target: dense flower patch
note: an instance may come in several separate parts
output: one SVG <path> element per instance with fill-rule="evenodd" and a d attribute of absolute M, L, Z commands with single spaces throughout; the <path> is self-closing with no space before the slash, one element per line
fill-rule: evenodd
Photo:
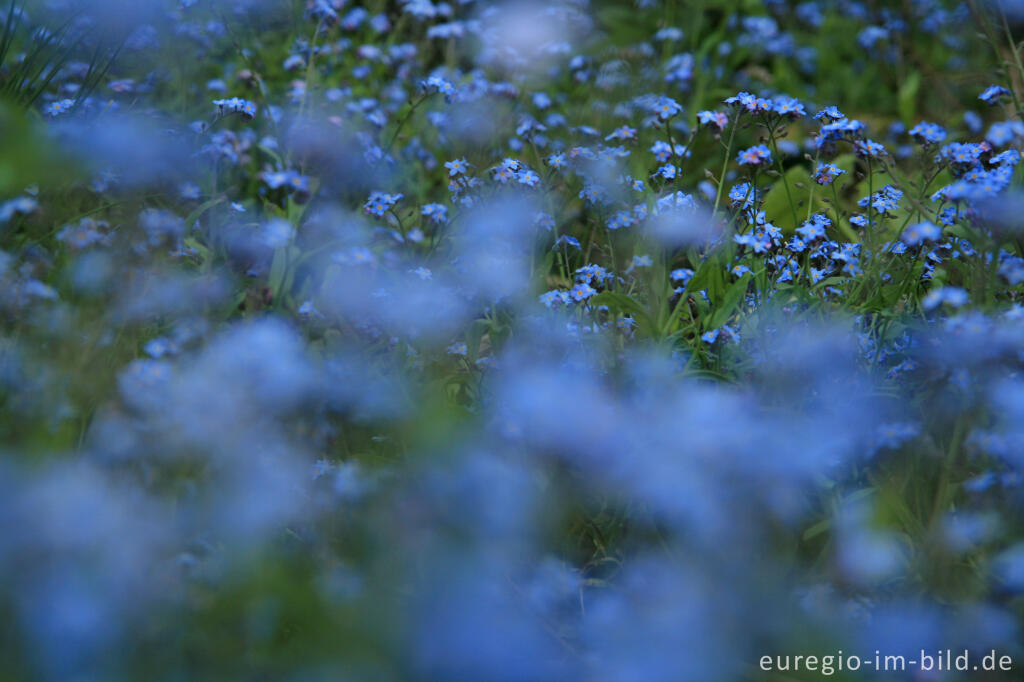
<path fill-rule="evenodd" d="M 1014 665 L 986 679 L 1018 679 L 1024 660 L 1024 374 L 1024 196 L 1021 177 L 1024 7 L 1015 2 L 607 2 L 108 0 L 10 1 L 0 39 L 0 432 L 5 451 L 0 473 L 1 658 L 11 679 L 705 680 L 796 679 L 759 665 L 763 655 L 907 655 L 939 650 L 1011 656 Z"/>

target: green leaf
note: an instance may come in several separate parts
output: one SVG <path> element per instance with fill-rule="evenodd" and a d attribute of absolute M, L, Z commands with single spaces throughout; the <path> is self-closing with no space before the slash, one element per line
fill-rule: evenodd
<path fill-rule="evenodd" d="M 207 247 L 197 241 L 195 237 L 189 236 L 184 239 L 184 245 L 196 251 L 202 259 L 204 264 L 207 263 L 210 258 L 211 252 Z"/>
<path fill-rule="evenodd" d="M 28 185 L 41 182 L 55 184 L 73 176 L 73 170 L 65 160 L 61 160 L 42 126 L 34 122 L 22 111 L 6 107 L 0 102 L 0 178 L 0 196 L 7 198 L 20 192 Z"/>
<path fill-rule="evenodd" d="M 739 280 L 731 285 L 725 293 L 721 301 L 712 313 L 705 328 L 708 329 L 716 329 L 726 322 L 745 296 L 750 279 L 750 275 L 746 275 Z"/>
<path fill-rule="evenodd" d="M 831 526 L 831 519 L 826 518 L 813 525 L 805 530 L 802 537 L 804 541 L 810 540 L 828 531 Z"/>
<path fill-rule="evenodd" d="M 620 312 L 633 318 L 637 324 L 638 330 L 645 335 L 651 337 L 658 337 L 658 332 L 654 318 L 646 307 L 628 295 L 616 292 L 606 291 L 590 299 L 590 305 L 595 306 L 607 305 L 609 309 Z"/>
<path fill-rule="evenodd" d="M 687 291 L 698 291 L 702 289 L 707 288 L 707 284 L 710 279 L 711 270 L 718 266 L 714 258 L 709 258 L 704 260 L 697 266 L 694 274 L 687 287 Z M 695 261 L 691 257 L 691 263 Z"/>
<path fill-rule="evenodd" d="M 921 72 L 914 70 L 905 78 L 899 89 L 897 97 L 897 103 L 899 114 L 904 123 L 908 126 L 912 124 L 916 116 L 916 106 L 918 94 L 921 83 Z"/>
<path fill-rule="evenodd" d="M 490 324 L 487 320 L 479 319 L 472 322 L 465 333 L 465 340 L 467 348 L 467 356 L 472 361 L 478 360 L 480 344 L 484 334 L 489 330 Z"/>
<path fill-rule="evenodd" d="M 186 216 L 185 223 L 186 229 L 191 230 L 199 218 L 208 210 L 224 201 L 224 197 L 215 197 L 201 204 L 194 210 Z"/>
<path fill-rule="evenodd" d="M 802 223 L 807 217 L 807 200 L 812 201 L 811 213 L 826 213 L 833 221 L 835 212 L 826 200 L 831 200 L 831 191 L 816 185 L 805 167 L 801 165 L 789 169 L 785 174 L 785 181 L 781 178 L 777 179 L 765 197 L 764 208 L 767 218 L 786 234 L 792 234 L 798 226 L 794 221 L 793 215 L 794 211 L 790 207 L 790 195 L 794 202 L 797 219 Z M 815 192 L 812 200 L 808 189 L 814 185 Z M 791 194 L 787 194 L 785 182 L 788 182 Z"/>
<path fill-rule="evenodd" d="M 275 250 L 269 276 L 268 285 L 276 298 L 280 293 L 283 286 L 288 263 L 289 247 L 284 246 Z"/>

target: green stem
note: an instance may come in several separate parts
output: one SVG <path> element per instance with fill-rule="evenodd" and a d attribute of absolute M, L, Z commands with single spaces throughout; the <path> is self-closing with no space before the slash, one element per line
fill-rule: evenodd
<path fill-rule="evenodd" d="M 794 223 L 794 227 L 799 227 L 800 224 L 797 216 L 795 204 L 793 202 L 791 191 L 780 157 L 775 136 L 775 127 L 769 128 L 769 139 L 777 169 L 781 176 L 791 210 L 792 216 Z"/>
<path fill-rule="evenodd" d="M 410 109 L 406 114 L 399 122 L 394 133 L 391 138 L 385 150 L 385 153 L 389 153 L 393 147 L 401 130 L 415 112 L 418 107 L 430 97 L 430 93 L 425 93 L 421 98 L 413 103 Z"/>
<path fill-rule="evenodd" d="M 715 202 L 713 209 L 713 215 L 717 216 L 718 209 L 720 204 L 725 181 L 725 177 L 730 159 L 735 135 L 740 115 L 740 110 L 738 106 L 736 112 L 731 123 L 731 130 L 728 143 L 727 143 L 725 156 L 718 181 L 718 185 Z"/>
<path fill-rule="evenodd" d="M 963 420 L 961 416 L 956 421 L 947 456 L 943 460 L 939 483 L 936 489 L 935 498 L 932 513 L 932 524 L 936 521 L 940 513 L 947 504 L 948 489 L 951 482 L 952 471 L 955 466 L 963 433 Z"/>
<path fill-rule="evenodd" d="M 812 213 L 815 190 L 817 184 L 814 175 L 817 171 L 820 155 L 820 147 L 815 156 L 810 175 L 810 187 L 806 220 L 810 220 Z M 838 230 L 838 220 L 836 226 Z"/>
<path fill-rule="evenodd" d="M 836 220 L 835 224 L 837 232 L 840 228 L 840 222 L 839 203 L 837 191 L 835 185 L 836 180 L 834 180 L 830 183 L 833 195 L 833 207 L 835 215 Z"/>

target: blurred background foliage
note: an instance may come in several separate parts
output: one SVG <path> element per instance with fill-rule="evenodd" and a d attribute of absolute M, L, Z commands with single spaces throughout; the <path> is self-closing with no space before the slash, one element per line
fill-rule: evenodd
<path fill-rule="evenodd" d="M 972 241 L 977 252 L 947 250 L 926 283 L 923 250 L 863 276 L 784 286 L 761 271 L 734 277 L 741 249 L 665 248 L 638 230 L 604 230 L 609 212 L 584 199 L 583 176 L 552 171 L 549 154 L 613 148 L 612 130 L 635 124 L 643 137 L 601 182 L 619 191 L 618 174 L 644 179 L 646 209 L 678 188 L 713 203 L 715 189 L 750 179 L 727 139 L 696 126 L 699 113 L 742 91 L 800 98 L 810 116 L 829 104 L 864 122 L 921 194 L 959 179 L 910 142 L 905 129 L 929 119 L 965 143 L 1001 117 L 1020 123 L 1012 105 L 980 109 L 978 93 L 993 82 L 1020 91 L 1014 67 L 1015 3 L 893 2 L 614 2 L 515 4 L 405 2 L 42 1 L 6 5 L 0 55 L 0 429 L 0 580 L 0 680 L 226 679 L 321 680 L 819 680 L 818 674 L 766 675 L 754 665 L 762 653 L 901 652 L 927 647 L 998 648 L 1020 659 L 1024 552 L 1021 548 L 1019 288 L 996 271 L 1020 252 L 1013 229 L 994 233 L 965 217 L 947 233 Z M 834 239 L 857 244 L 858 200 L 895 177 L 845 149 L 830 160 L 847 173 L 835 192 L 809 195 L 816 124 L 808 120 L 779 128 L 779 170 L 764 169 L 762 210 L 788 239 L 813 211 L 835 215 Z M 619 275 L 590 302 L 553 316 L 536 301 L 544 291 L 570 289 L 590 262 Z M 492 175 L 509 155 L 542 176 L 536 195 L 502 195 Z M 669 131 L 682 150 L 675 184 L 655 181 L 648 145 Z M 969 290 L 972 304 L 962 316 L 923 307 L 924 296 L 944 283 Z M 669 94 L 683 109 L 667 123 L 649 115 L 637 98 Z M 486 184 L 473 211 L 471 187 L 442 164 L 463 157 Z M 907 202 L 889 217 L 878 238 L 895 240 L 921 210 Z M 554 60 L 509 54 L 525 34 L 542 37 Z M 743 148 L 767 139 L 751 116 L 736 126 Z M 372 216 L 370 192 L 402 193 L 394 209 Z M 743 342 L 701 340 L 731 324 L 742 329 Z M 422 208 L 441 201 L 450 219 L 431 224 Z M 553 232 L 532 228 L 536 212 L 551 213 Z M 460 95 L 447 102 L 431 76 L 454 85 Z M 672 269 L 696 269 L 680 295 Z M 561 234 L 579 240 L 579 249 L 551 247 Z"/>

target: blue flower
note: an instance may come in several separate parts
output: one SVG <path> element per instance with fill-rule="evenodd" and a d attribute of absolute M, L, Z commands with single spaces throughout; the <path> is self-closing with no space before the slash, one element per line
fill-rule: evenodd
<path fill-rule="evenodd" d="M 317 480 L 325 476 L 334 470 L 335 466 L 330 461 L 321 458 L 314 463 L 311 469 L 311 476 L 312 480 Z"/>
<path fill-rule="evenodd" d="M 772 105 L 772 111 L 782 116 L 786 116 L 790 118 L 799 118 L 807 115 L 803 105 L 797 99 L 786 96 L 781 96 L 774 99 Z"/>
<path fill-rule="evenodd" d="M 493 178 L 500 183 L 504 184 L 517 176 L 522 166 L 518 160 L 510 158 L 505 158 L 502 162 L 492 169 Z"/>
<path fill-rule="evenodd" d="M 963 116 L 964 122 L 971 133 L 979 133 L 983 126 L 983 120 L 975 111 L 966 111 Z"/>
<path fill-rule="evenodd" d="M 666 179 L 674 179 L 677 174 L 677 169 L 672 163 L 666 163 L 657 170 L 654 174 L 655 177 L 660 177 Z"/>
<path fill-rule="evenodd" d="M 61 99 L 45 106 L 43 110 L 44 115 L 51 117 L 56 117 L 66 113 L 74 107 L 75 100 L 71 99 Z"/>
<path fill-rule="evenodd" d="M 1012 142 L 1016 139 L 1024 137 L 1024 123 L 1016 120 L 1000 122 L 992 124 L 985 136 L 986 141 L 990 143 L 993 147 L 1001 147 Z"/>
<path fill-rule="evenodd" d="M 922 300 L 922 307 L 926 310 L 932 310 L 940 305 L 945 304 L 955 307 L 961 307 L 969 302 L 969 296 L 967 291 L 959 287 L 951 286 L 946 286 L 931 290 Z"/>
<path fill-rule="evenodd" d="M 80 250 L 101 242 L 106 237 L 101 228 L 106 227 L 106 223 L 96 221 L 91 218 L 87 217 L 81 219 L 77 224 L 65 226 L 57 235 L 57 239 L 73 249 Z"/>
<path fill-rule="evenodd" d="M 118 377 L 118 385 L 124 399 L 135 406 L 145 409 L 155 409 L 159 405 L 161 389 L 165 388 L 170 382 L 172 365 L 166 361 L 151 359 L 136 359 L 130 363 L 123 369 Z"/>
<path fill-rule="evenodd" d="M 332 260 L 337 263 L 344 265 L 370 265 L 375 264 L 377 260 L 375 255 L 370 249 L 360 246 L 356 246 L 343 251 L 337 252 L 332 256 Z"/>
<path fill-rule="evenodd" d="M 540 178 L 534 171 L 528 169 L 522 171 L 517 174 L 517 180 L 520 184 L 524 184 L 530 187 L 535 187 L 539 184 Z"/>
<path fill-rule="evenodd" d="M 794 236 L 786 245 L 786 249 L 792 253 L 796 254 L 801 253 L 807 250 L 808 246 L 800 237 Z"/>
<path fill-rule="evenodd" d="M 568 235 L 561 235 L 555 240 L 553 249 L 557 249 L 560 246 L 572 247 L 578 250 L 581 250 L 581 244 L 575 237 Z"/>
<path fill-rule="evenodd" d="M 1020 162 L 1021 157 L 1020 152 L 1016 149 L 1009 149 L 990 158 L 990 163 L 994 165 L 1001 166 L 1005 165 L 1014 166 Z"/>
<path fill-rule="evenodd" d="M 213 104 L 217 107 L 218 115 L 224 115 L 234 113 L 240 114 L 244 118 L 250 120 L 256 117 L 257 108 L 255 104 L 250 101 L 236 97 L 228 99 L 213 100 Z"/>
<path fill-rule="evenodd" d="M 1024 542 L 1019 541 L 1003 551 L 994 558 L 992 571 L 1003 588 L 1014 593 L 1024 592 Z"/>
<path fill-rule="evenodd" d="M 470 166 L 464 157 L 463 158 L 445 162 L 445 166 L 449 172 L 449 177 L 454 177 L 465 174 Z"/>
<path fill-rule="evenodd" d="M 704 110 L 697 113 L 698 124 L 707 125 L 715 128 L 719 131 L 723 131 L 727 128 L 729 120 L 728 115 L 724 112 Z"/>
<path fill-rule="evenodd" d="M 770 100 L 758 97 L 748 92 L 741 92 L 736 95 L 728 98 L 723 103 L 737 106 L 750 113 L 768 112 L 772 109 L 773 104 Z"/>
<path fill-rule="evenodd" d="M 772 159 L 771 152 L 767 146 L 762 144 L 748 148 L 739 152 L 737 159 L 740 165 L 751 165 L 755 166 L 764 165 L 770 163 Z"/>
<path fill-rule="evenodd" d="M 890 422 L 879 426 L 876 432 L 874 440 L 874 447 L 876 450 L 882 448 L 895 449 L 919 435 L 921 430 L 919 425 L 909 422 Z"/>
<path fill-rule="evenodd" d="M 620 210 L 613 214 L 606 224 L 607 228 L 611 230 L 617 230 L 622 228 L 631 226 L 634 222 L 633 214 L 628 210 Z"/>
<path fill-rule="evenodd" d="M 143 349 L 146 354 L 155 359 L 161 358 L 167 355 L 173 355 L 179 352 L 178 344 L 172 339 L 164 337 L 160 337 L 149 340 L 144 346 Z"/>
<path fill-rule="evenodd" d="M 800 227 L 795 230 L 808 242 L 816 240 L 814 239 L 824 238 L 826 233 L 826 228 L 831 225 L 831 220 L 822 214 L 815 214 Z"/>
<path fill-rule="evenodd" d="M 866 140 L 857 140 L 854 144 L 855 151 L 859 156 L 873 158 L 882 158 L 887 155 L 887 151 L 883 145 L 868 139 Z"/>
<path fill-rule="evenodd" d="M 606 269 L 599 265 L 593 264 L 589 264 L 576 270 L 575 274 L 578 282 L 594 283 L 601 284 L 605 282 L 611 275 Z"/>
<path fill-rule="evenodd" d="M 772 247 L 772 242 L 761 235 L 751 233 L 749 234 L 738 234 L 733 236 L 733 241 L 739 245 L 749 247 L 756 253 L 763 253 Z"/>
<path fill-rule="evenodd" d="M 534 217 L 534 224 L 535 226 L 546 230 L 550 232 L 555 226 L 554 218 L 550 214 L 543 212 L 538 212 Z"/>
<path fill-rule="evenodd" d="M 827 121 L 830 123 L 838 122 L 847 118 L 836 106 L 829 106 L 824 108 L 815 114 L 814 119 L 821 121 Z"/>
<path fill-rule="evenodd" d="M 822 125 L 815 140 L 815 145 L 818 149 L 822 149 L 834 144 L 837 140 L 851 139 L 862 134 L 866 128 L 865 124 L 860 121 L 843 118 L 839 120 L 830 122 Z"/>
<path fill-rule="evenodd" d="M 285 171 L 279 171 L 267 172 L 263 174 L 263 179 L 266 185 L 271 189 L 276 189 L 283 188 L 287 191 L 295 191 L 301 193 L 308 193 L 309 189 L 309 178 L 293 170 L 287 170 Z"/>
<path fill-rule="evenodd" d="M 952 143 L 942 148 L 939 152 L 939 158 L 947 161 L 962 170 L 965 170 L 976 165 L 981 155 L 986 150 L 981 145 L 972 143 Z"/>
<path fill-rule="evenodd" d="M 447 214 L 448 208 L 442 204 L 430 203 L 421 207 L 421 215 L 428 217 L 433 223 L 443 223 L 447 221 Z"/>
<path fill-rule="evenodd" d="M 672 148 L 669 144 L 662 140 L 657 140 L 649 150 L 655 155 L 656 160 L 663 163 L 668 161 L 672 155 Z"/>
<path fill-rule="evenodd" d="M 677 41 L 682 39 L 684 35 L 682 30 L 676 27 L 666 27 L 659 30 L 655 33 L 654 38 L 657 41 Z"/>
<path fill-rule="evenodd" d="M 589 284 L 581 282 L 573 286 L 570 291 L 570 295 L 576 302 L 583 301 L 591 297 L 597 293 Z"/>
<path fill-rule="evenodd" d="M 876 193 L 870 197 L 861 198 L 858 202 L 858 206 L 865 207 L 869 205 L 876 211 L 880 213 L 886 213 L 895 212 L 899 207 L 899 203 L 903 196 L 902 191 L 890 185 L 886 185 Z"/>
<path fill-rule="evenodd" d="M 1011 94 L 1007 88 L 997 85 L 991 85 L 980 94 L 978 98 L 990 106 L 994 105 L 1002 98 Z"/>
<path fill-rule="evenodd" d="M 421 90 L 427 93 L 440 93 L 444 95 L 446 102 L 451 103 L 456 99 L 458 92 L 454 85 L 450 82 L 438 76 L 432 76 L 420 82 Z"/>
<path fill-rule="evenodd" d="M 652 107 L 652 112 L 656 114 L 658 118 L 664 121 L 682 112 L 682 108 L 676 100 L 666 96 L 661 96 L 656 99 Z"/>
<path fill-rule="evenodd" d="M 729 194 L 730 204 L 735 208 L 746 209 L 752 207 L 761 197 L 755 196 L 753 186 L 749 183 L 742 183 L 731 187 Z"/>
<path fill-rule="evenodd" d="M 741 277 L 752 272 L 748 266 L 740 264 L 736 264 L 731 270 L 732 274 L 737 277 Z"/>
<path fill-rule="evenodd" d="M 26 215 L 35 212 L 39 207 L 37 200 L 32 197 L 26 196 L 21 196 L 7 201 L 0 204 L 0 224 L 8 222 L 15 215 Z"/>
<path fill-rule="evenodd" d="M 622 126 L 615 130 L 605 138 L 606 141 L 617 140 L 630 140 L 636 138 L 636 129 L 626 126 Z"/>
<path fill-rule="evenodd" d="M 899 240 L 907 246 L 915 246 L 923 243 L 927 241 L 938 241 L 941 237 L 942 232 L 941 228 L 930 222 L 925 221 L 911 225 L 904 231 Z"/>
<path fill-rule="evenodd" d="M 930 145 L 938 144 L 944 141 L 947 135 L 946 130 L 937 124 L 928 122 L 921 122 L 910 129 L 909 134 L 914 137 L 923 144 Z"/>
<path fill-rule="evenodd" d="M 364 209 L 367 213 L 378 217 L 382 216 L 394 206 L 403 196 L 402 194 L 391 194 L 380 192 L 373 192 L 364 205 Z"/>
<path fill-rule="evenodd" d="M 552 308 L 558 306 L 567 306 L 572 302 L 568 292 L 560 290 L 552 290 L 542 294 L 539 298 L 541 303 L 547 307 Z"/>
<path fill-rule="evenodd" d="M 294 228 L 288 221 L 281 218 L 275 218 L 268 221 L 263 225 L 260 236 L 260 240 L 267 246 L 272 249 L 276 249 L 289 243 L 294 236 L 295 232 Z"/>
<path fill-rule="evenodd" d="M 859 45 L 866 50 L 870 50 L 874 49 L 877 43 L 888 39 L 889 33 L 885 28 L 877 26 L 868 26 L 859 33 L 857 39 Z"/>
<path fill-rule="evenodd" d="M 656 209 L 658 214 L 676 210 L 682 210 L 691 211 L 698 206 L 691 195 L 681 191 L 677 191 L 659 198 L 656 202 Z"/>
<path fill-rule="evenodd" d="M 846 171 L 839 168 L 833 164 L 825 163 L 819 165 L 815 173 L 815 179 L 818 184 L 826 186 L 831 184 L 840 174 L 844 174 Z"/>
<path fill-rule="evenodd" d="M 674 282 L 678 282 L 685 286 L 686 286 L 694 274 L 694 270 L 690 268 L 678 268 L 670 272 L 670 279 Z"/>
<path fill-rule="evenodd" d="M 587 182 L 583 187 L 578 194 L 578 197 L 585 200 L 589 203 L 596 203 L 601 202 L 604 198 L 604 194 L 600 187 L 593 183 Z"/>

